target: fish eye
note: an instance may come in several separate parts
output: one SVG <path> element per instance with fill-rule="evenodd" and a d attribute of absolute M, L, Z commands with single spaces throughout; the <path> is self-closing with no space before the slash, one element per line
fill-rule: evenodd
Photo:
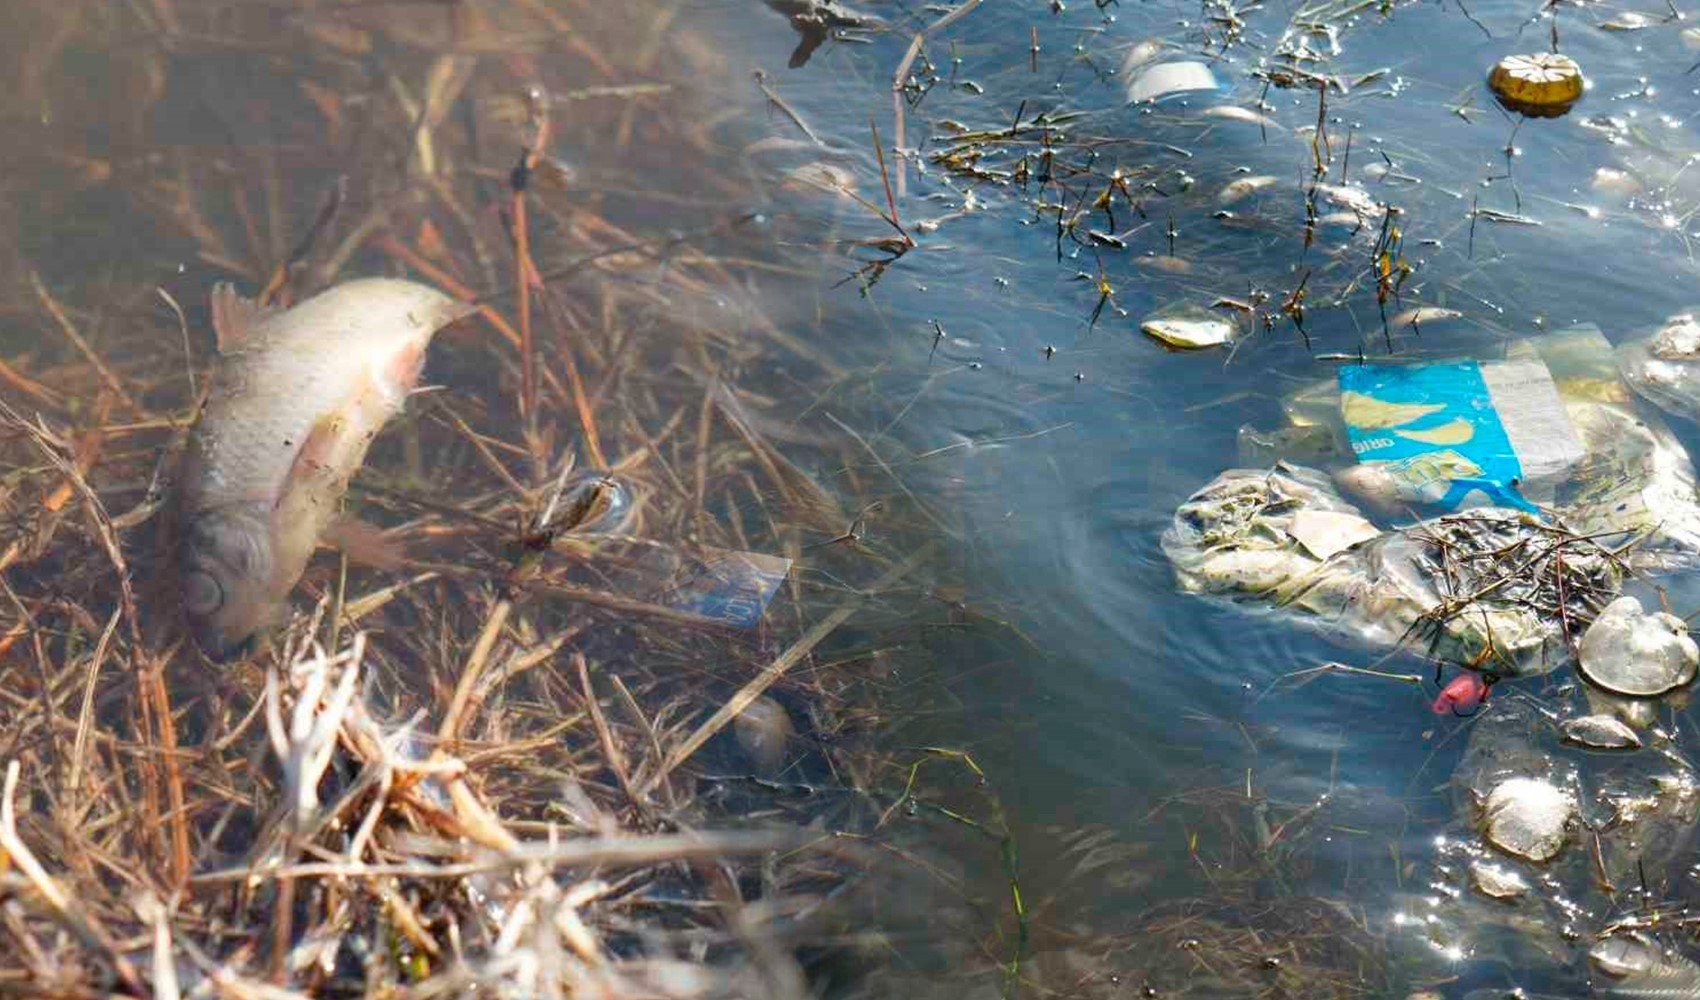
<path fill-rule="evenodd" d="M 223 588 L 213 576 L 203 570 L 191 570 L 184 579 L 182 595 L 185 607 L 189 614 L 203 617 L 212 613 L 222 606 L 224 599 Z"/>

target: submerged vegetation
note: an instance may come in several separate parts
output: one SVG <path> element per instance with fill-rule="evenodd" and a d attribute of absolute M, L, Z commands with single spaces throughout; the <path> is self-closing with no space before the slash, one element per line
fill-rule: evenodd
<path fill-rule="evenodd" d="M 896 527 L 912 516 L 889 482 L 866 480 L 832 441 L 804 432 L 740 384 L 751 370 L 779 370 L 804 391 L 823 392 L 842 373 L 766 311 L 759 279 L 811 273 L 773 257 L 763 220 L 720 206 L 758 200 L 722 170 L 701 80 L 724 71 L 704 38 L 651 13 L 521 0 L 409 8 L 156 1 L 129 5 L 31 3 L 11 11 L 11 122 L 38 117 L 51 141 L 8 149 L 10 183 L 43 185 L 7 219 L 9 325 L 4 365 L 0 647 L 0 911 L 0 990 L 75 995 L 353 995 L 806 996 L 809 962 L 884 947 L 850 918 L 879 887 L 884 824 L 922 789 L 879 791 L 896 771 L 871 739 L 882 683 L 865 639 L 913 617 L 937 549 L 863 527 L 874 513 Z M 377 525 L 384 569 L 363 566 L 358 549 L 320 553 L 294 596 L 299 615 L 248 658 L 224 667 L 203 660 L 176 624 L 158 508 L 210 363 L 204 292 L 217 277 L 283 305 L 355 274 L 404 274 L 476 305 L 476 313 L 437 339 L 422 390 L 376 445 L 347 511 Z M 76 235 L 39 228 L 97 205 L 136 231 L 136 253 L 76 251 Z M 88 103 L 67 83 L 85 52 L 113 52 L 111 103 Z M 573 170 L 555 157 L 559 148 L 587 151 Z"/>

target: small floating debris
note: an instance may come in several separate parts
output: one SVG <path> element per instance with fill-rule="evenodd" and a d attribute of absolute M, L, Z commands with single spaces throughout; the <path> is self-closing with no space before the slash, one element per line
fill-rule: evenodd
<path fill-rule="evenodd" d="M 1361 213 L 1350 211 L 1335 211 L 1317 218 L 1316 223 L 1319 227 L 1337 226 L 1356 229 L 1363 227 L 1366 218 Z"/>
<path fill-rule="evenodd" d="M 1565 741 L 1592 749 L 1637 749 L 1644 745 L 1640 735 L 1616 716 L 1605 714 L 1593 714 L 1566 720 L 1560 728 Z"/>
<path fill-rule="evenodd" d="M 1679 952 L 1668 951 L 1647 935 L 1638 931 L 1610 935 L 1599 940 L 1589 952 L 1589 960 L 1598 971 L 1616 981 L 1602 983 L 1604 996 L 1633 997 L 1689 997 L 1700 993 L 1700 965 Z"/>
<path fill-rule="evenodd" d="M 1618 365 L 1623 378 L 1640 394 L 1667 412 L 1692 419 L 1700 410 L 1700 312 L 1689 310 L 1668 317 L 1651 337 L 1622 344 L 1618 349 Z"/>
<path fill-rule="evenodd" d="M 1606 607 L 1584 635 L 1579 649 L 1578 666 L 1585 679 L 1612 694 L 1644 698 L 1661 696 L 1692 682 L 1700 665 L 1700 648 L 1688 634 L 1686 625 L 1681 618 L 1663 612 L 1645 613 L 1638 599 L 1625 595 Z"/>
<path fill-rule="evenodd" d="M 1198 309 L 1189 307 L 1164 315 L 1154 315 L 1144 320 L 1140 327 L 1143 332 L 1168 346 L 1181 349 L 1200 349 L 1230 344 L 1236 335 L 1236 327 L 1230 320 Z"/>
<path fill-rule="evenodd" d="M 1278 178 L 1266 175 L 1239 178 L 1225 185 L 1218 196 L 1218 202 L 1223 205 L 1233 204 L 1264 188 L 1277 184 Z"/>
<path fill-rule="evenodd" d="M 1467 669 L 1446 685 L 1430 706 L 1434 714 L 1471 715 L 1477 711 L 1488 696 L 1490 689 L 1479 673 Z"/>
<path fill-rule="evenodd" d="M 1379 215 L 1385 206 L 1364 188 L 1354 184 L 1317 184 L 1316 192 L 1331 203 L 1346 210 L 1366 215 Z"/>
<path fill-rule="evenodd" d="M 735 740 L 758 774 L 769 777 L 779 773 L 784 763 L 787 746 L 795 734 L 794 726 L 786 709 L 770 696 L 762 695 L 753 700 L 733 721 L 733 731 Z"/>
<path fill-rule="evenodd" d="M 1626 197 L 1637 194 L 1642 190 L 1642 186 L 1636 177 L 1624 170 L 1606 167 L 1601 167 L 1596 169 L 1590 185 L 1591 189 L 1597 193 Z"/>
<path fill-rule="evenodd" d="M 1217 90 L 1219 85 L 1213 72 L 1204 62 L 1184 61 L 1155 64 L 1147 67 L 1130 81 L 1127 92 L 1127 104 L 1154 102 L 1163 98 L 1182 93 Z"/>
<path fill-rule="evenodd" d="M 1654 943 L 1639 933 L 1632 932 L 1601 938 L 1589 952 L 1589 958 L 1599 971 L 1615 978 L 1620 978 L 1639 972 L 1644 972 L 1660 959 L 1660 949 Z"/>
<path fill-rule="evenodd" d="M 817 191 L 849 197 L 856 187 L 854 175 L 842 166 L 824 161 L 816 161 L 799 166 L 784 174 L 782 186 L 788 190 L 797 191 Z"/>
<path fill-rule="evenodd" d="M 1514 213 L 1510 213 L 1488 208 L 1477 208 L 1470 214 L 1474 217 L 1498 223 L 1538 227 L 1542 225 L 1540 221 L 1532 217 Z"/>
<path fill-rule="evenodd" d="M 1184 258 L 1167 255 L 1149 254 L 1135 258 L 1133 262 L 1136 266 L 1173 274 L 1186 274 L 1191 273 L 1193 266 L 1191 262 Z"/>
<path fill-rule="evenodd" d="M 1567 839 L 1569 822 L 1576 813 L 1576 801 L 1568 792 L 1545 780 L 1527 777 L 1517 777 L 1501 782 L 1489 793 L 1484 808 L 1484 834 L 1492 845 L 1510 854 L 1535 862 L 1543 862 L 1557 855 Z"/>
<path fill-rule="evenodd" d="M 1516 899 L 1528 891 L 1529 885 L 1522 875 L 1502 865 L 1490 862 L 1474 861 L 1470 864 L 1470 874 L 1472 883 L 1477 890 L 1491 898 L 1505 900 Z"/>
<path fill-rule="evenodd" d="M 1155 61 L 1164 51 L 1164 44 L 1156 39 L 1146 39 L 1131 46 L 1125 54 L 1119 70 L 1123 77 L 1127 77 L 1139 69 Z"/>
<path fill-rule="evenodd" d="M 1255 124 L 1265 128 L 1279 128 L 1278 123 L 1268 116 L 1253 109 L 1231 105 L 1219 105 L 1205 109 L 1201 114 L 1210 117 Z"/>
<path fill-rule="evenodd" d="M 1362 542 L 1378 537 L 1383 533 L 1365 518 L 1345 512 L 1321 510 L 1302 510 L 1294 514 L 1287 533 L 1315 558 L 1323 560 Z"/>
<path fill-rule="evenodd" d="M 1556 117 L 1565 114 L 1582 95 L 1584 83 L 1580 68 L 1573 59 L 1556 52 L 1509 56 L 1501 60 L 1489 74 L 1489 84 L 1501 104 L 1510 110 L 1534 117 Z"/>
<path fill-rule="evenodd" d="M 1420 326 L 1462 317 L 1462 313 L 1458 310 L 1442 307 L 1420 306 L 1402 311 L 1389 319 L 1389 326 L 1396 328 L 1402 328 L 1406 326 Z"/>
<path fill-rule="evenodd" d="M 1600 23 L 1599 27 L 1603 30 L 1623 32 L 1634 31 L 1661 24 L 1666 23 L 1668 19 L 1633 10 L 1621 12 L 1609 19 Z"/>

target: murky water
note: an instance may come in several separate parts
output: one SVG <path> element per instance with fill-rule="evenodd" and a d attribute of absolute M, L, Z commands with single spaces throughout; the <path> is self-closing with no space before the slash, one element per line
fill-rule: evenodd
<path fill-rule="evenodd" d="M 1437 835 L 1461 833 L 1448 785 L 1468 724 L 1428 712 L 1429 689 L 1362 675 L 1277 682 L 1327 661 L 1368 663 L 1376 654 L 1268 615 L 1180 594 L 1157 542 L 1178 503 L 1237 459 L 1241 424 L 1275 425 L 1284 394 L 1335 371 L 1319 354 L 1470 354 L 1583 321 L 1619 342 L 1696 300 L 1697 86 L 1688 22 L 1657 9 L 1637 31 L 1609 30 L 1616 8 L 1559 7 L 1556 37 L 1587 73 L 1591 90 L 1568 118 L 1520 121 L 1495 107 L 1483 75 L 1501 56 L 1550 46 L 1555 17 L 1535 3 L 1385 5 L 983 4 L 926 38 L 894 109 L 893 76 L 915 36 L 950 10 L 868 1 L 869 22 L 786 68 L 798 38 L 781 14 L 753 2 L 683 4 L 677 17 L 724 42 L 702 58 L 699 83 L 725 110 L 703 126 L 726 155 L 717 163 L 679 162 L 663 144 L 562 142 L 551 152 L 575 171 L 568 186 L 656 231 L 715 224 L 745 210 L 765 213 L 800 276 L 763 283 L 759 299 L 787 329 L 846 373 L 826 394 L 798 395 L 783 371 L 762 373 L 771 411 L 804 435 L 859 435 L 862 460 L 822 477 L 850 477 L 931 511 L 954 574 L 922 607 L 935 625 L 895 643 L 891 744 L 969 751 L 1009 820 L 1033 926 L 1024 975 L 1062 995 L 1131 995 L 1154 965 L 1206 995 L 1246 995 L 1205 976 L 1210 956 L 1175 947 L 1190 934 L 1153 920 L 1178 900 L 1232 901 L 1221 926 L 1265 929 L 1272 945 L 1339 916 L 1400 959 L 1397 973 L 1364 974 L 1357 996 L 1432 982 L 1456 996 L 1475 986 L 1578 984 L 1573 964 L 1512 958 L 1460 928 L 1451 951 L 1401 928 L 1400 917 L 1433 876 Z M 13 42 L 24 83 L 4 128 L 17 171 L 5 197 L 25 239 L 7 282 L 36 267 L 52 285 L 161 281 L 183 296 L 277 247 L 232 247 L 237 262 L 195 256 L 193 234 L 153 231 L 110 186 L 174 156 L 194 184 L 281 171 L 273 205 L 227 205 L 212 227 L 239 235 L 247 211 L 305 224 L 340 166 L 300 146 L 299 118 L 318 113 L 299 76 L 388 58 L 385 50 L 330 59 L 224 51 L 211 38 L 169 54 L 74 48 L 40 68 Z M 1169 353 L 1137 330 L 1156 308 L 1225 298 L 1255 303 L 1272 323 L 1230 352 Z M 1207 59 L 1221 89 L 1136 108 L 1124 105 L 1126 54 L 1155 40 L 1168 58 Z M 958 855 L 987 926 L 1009 926 L 1006 859 L 985 842 Z M 1409 275 L 1384 311 L 1372 267 L 1385 204 L 1397 207 Z M 1378 207 L 1307 227 L 1307 193 L 1320 150 L 1328 184 L 1359 186 Z M 1383 328 L 1383 316 L 1419 302 L 1464 314 L 1420 330 Z M 1341 86 L 1268 86 L 1262 74 L 1302 47 L 1301 68 Z M 490 52 L 516 79 L 536 70 L 517 39 Z M 240 33 L 269 23 L 252 11 L 207 23 Z M 667 219 L 632 192 L 660 190 L 676 208 Z M 1008 951 L 951 953 L 980 972 Z M 1279 308 L 1304 286 L 1303 329 Z M 27 354 L 33 334 L 17 326 L 0 344 Z M 1271 179 L 1237 200 L 1222 191 L 1249 178 Z M 362 16 L 430 18 L 411 4 Z M 463 110 L 476 121 L 492 95 L 480 92 Z M 500 178 L 507 151 L 475 166 Z M 1259 107 L 1262 122 L 1210 110 Z M 348 155 L 393 160 L 350 139 Z M 965 153 L 967 131 L 1000 132 Z M 32 148 L 82 148 L 76 161 Z M 1685 445 L 1700 446 L 1694 426 L 1676 425 Z M 20 33 L 50 25 L 19 12 Z M 1382 667 L 1426 672 L 1414 659 Z M 887 531 L 875 509 L 865 532 Z M 1512 683 L 1542 693 L 1551 680 Z"/>

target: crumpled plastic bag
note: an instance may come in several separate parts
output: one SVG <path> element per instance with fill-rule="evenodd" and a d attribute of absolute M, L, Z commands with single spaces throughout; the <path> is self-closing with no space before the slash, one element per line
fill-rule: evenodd
<path fill-rule="evenodd" d="M 1625 343 L 1617 347 L 1617 360 L 1623 380 L 1639 394 L 1667 413 L 1693 420 L 1700 420 L 1700 307 L 1678 313 L 1666 319 L 1650 336 Z"/>
<path fill-rule="evenodd" d="M 1326 629 L 1382 647 L 1406 645 L 1436 658 L 1506 675 L 1542 674 L 1567 661 L 1568 643 L 1621 588 L 1621 565 L 1594 541 L 1514 509 L 1477 508 L 1386 531 L 1378 530 L 1357 508 L 1341 498 L 1324 472 L 1282 463 L 1271 470 L 1227 470 L 1180 505 L 1161 545 L 1184 591 L 1217 595 L 1297 613 Z"/>
<path fill-rule="evenodd" d="M 1624 551 L 1632 568 L 1659 571 L 1700 566 L 1700 493 L 1690 456 L 1657 415 L 1635 401 L 1635 391 L 1665 406 L 1678 399 L 1672 387 L 1686 386 L 1691 395 L 1684 411 L 1700 420 L 1700 319 L 1699 311 L 1682 322 L 1675 316 L 1649 340 L 1614 351 L 1597 327 L 1586 326 L 1513 342 L 1497 364 L 1543 365 L 1562 404 L 1566 435 L 1580 445 L 1580 455 L 1568 447 L 1562 463 L 1549 463 L 1543 477 L 1503 483 L 1539 505 L 1542 515 Z M 1273 431 L 1241 428 L 1242 461 L 1258 465 L 1284 458 L 1323 464 L 1342 491 L 1387 523 L 1410 523 L 1424 514 L 1421 501 L 1451 496 L 1447 482 L 1437 481 L 1432 496 L 1413 496 L 1388 462 L 1353 462 L 1338 381 L 1330 380 L 1301 389 L 1284 402 L 1286 426 Z M 1469 503 L 1492 501 L 1495 490 L 1465 492 Z M 1420 458 L 1434 465 L 1446 452 L 1442 449 Z M 1450 419 L 1438 412 L 1415 428 Z M 1679 360 L 1683 350 L 1691 351 L 1692 361 Z"/>

